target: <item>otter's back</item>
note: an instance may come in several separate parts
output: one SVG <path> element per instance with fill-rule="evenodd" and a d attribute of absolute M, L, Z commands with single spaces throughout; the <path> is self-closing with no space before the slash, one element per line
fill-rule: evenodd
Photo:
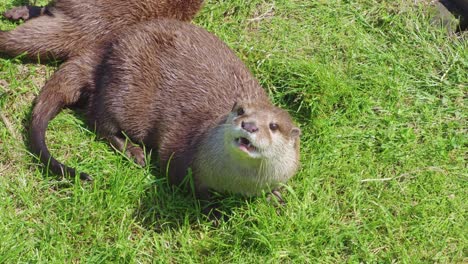
<path fill-rule="evenodd" d="M 237 56 L 219 39 L 205 30 L 190 24 L 177 21 L 164 19 L 140 24 L 125 31 L 120 39 L 116 39 L 109 47 L 109 51 L 98 71 L 97 78 L 97 119 L 108 119 L 114 122 L 134 140 L 144 142 L 152 147 L 158 147 L 162 159 L 181 148 L 185 148 L 207 129 L 220 122 L 220 118 L 228 113 L 236 101 L 268 101 L 267 95 Z"/>

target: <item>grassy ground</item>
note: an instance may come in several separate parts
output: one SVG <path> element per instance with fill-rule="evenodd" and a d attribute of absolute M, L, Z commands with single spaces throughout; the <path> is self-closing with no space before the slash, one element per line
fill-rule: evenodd
<path fill-rule="evenodd" d="M 237 197 L 225 197 L 222 208 L 231 218 L 214 228 L 197 210 L 196 203 L 187 192 L 173 189 L 150 168 L 141 169 L 114 151 L 85 126 L 82 117 L 69 110 L 64 111 L 48 127 L 48 143 L 53 154 L 60 160 L 94 176 L 94 184 L 68 183 L 49 176 L 28 151 L 27 129 L 33 99 L 55 67 L 23 63 L 13 59 L 0 59 L 0 262 L 78 263 L 219 262 L 260 263 L 299 262 L 320 263 L 366 262 L 381 263 L 459 263 L 467 261 L 467 187 L 466 106 L 468 75 L 468 49 L 466 39 L 446 34 L 440 27 L 430 25 L 430 9 L 423 1 L 326 1 L 294 0 L 282 1 L 209 1 L 195 22 L 215 33 L 232 47 L 259 79 L 275 103 L 288 109 L 302 129 L 302 168 L 283 193 L 288 205 L 277 210 L 262 197 L 247 200 Z M 13 6 L 13 0 L 0 2 L 0 11 Z M 6 30 L 15 26 L 1 19 L 0 28 Z"/>

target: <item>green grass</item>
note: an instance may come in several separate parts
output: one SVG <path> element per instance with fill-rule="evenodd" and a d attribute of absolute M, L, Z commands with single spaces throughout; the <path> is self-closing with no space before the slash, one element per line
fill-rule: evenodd
<path fill-rule="evenodd" d="M 0 263 L 34 262 L 45 263 L 147 263 L 152 262 L 188 263 L 193 262 L 224 263 L 359 263 L 460 263 L 468 261 L 467 237 L 467 122 L 468 46 L 465 37 L 448 35 L 442 28 L 431 24 L 431 9 L 422 1 L 313 1 L 307 0 L 253 1 L 209 1 L 195 21 L 228 43 L 258 78 L 275 103 L 289 110 L 302 129 L 301 170 L 290 182 L 284 193 L 288 205 L 277 209 L 263 197 L 245 199 L 230 196 L 224 197 L 222 208 L 230 218 L 214 228 L 200 213 L 189 192 L 172 188 L 151 168 L 140 168 L 113 150 L 84 125 L 84 119 L 70 110 L 63 111 L 48 127 L 48 144 L 53 154 L 60 160 L 94 176 L 93 184 L 68 183 L 49 176 L 28 151 L 27 129 L 33 99 L 55 68 L 25 63 L 12 59 L 0 59 L 0 232 Z M 0 20 L 0 29 L 11 29 L 15 25 L 5 20 Z M 13 6 L 13 0 L 0 3 L 0 11 Z"/>

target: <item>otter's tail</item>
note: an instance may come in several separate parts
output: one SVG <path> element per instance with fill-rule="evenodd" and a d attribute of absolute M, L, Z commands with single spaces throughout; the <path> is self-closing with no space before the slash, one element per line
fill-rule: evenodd
<path fill-rule="evenodd" d="M 48 168 L 51 171 L 55 174 L 72 177 L 76 177 L 76 170 L 61 163 L 52 156 L 49 151 L 45 142 L 45 135 L 49 120 L 51 120 L 59 113 L 63 106 L 62 102 L 56 100 L 53 102 L 49 101 L 45 103 L 40 102 L 40 96 L 33 113 L 31 129 L 31 148 L 33 153 L 37 154 L 40 158 L 41 162 L 45 164 Z M 80 173 L 80 179 L 85 180 L 92 180 L 88 174 L 84 173 Z"/>
<path fill-rule="evenodd" d="M 50 78 L 47 82 L 36 99 L 36 103 L 33 110 L 30 134 L 31 138 L 31 148 L 32 152 L 40 157 L 41 162 L 48 166 L 49 170 L 56 174 L 65 176 L 76 177 L 76 170 L 67 166 L 56 160 L 50 153 L 45 142 L 45 136 L 48 123 L 60 112 L 63 107 L 74 105 L 79 101 L 85 87 L 90 87 L 89 79 L 91 79 L 92 71 L 92 66 L 83 62 L 83 56 L 76 59 L 72 59 L 61 65 L 60 69 Z M 83 180 L 92 180 L 88 174 L 84 173 L 80 173 L 79 177 Z"/>
<path fill-rule="evenodd" d="M 79 36 L 70 33 L 71 29 L 62 13 L 56 12 L 53 16 L 49 15 L 43 15 L 27 21 L 25 23 L 10 31 L 0 31 L 0 52 L 4 53 L 10 56 L 18 56 L 24 54 L 31 59 L 51 60 L 67 58 L 76 40 Z"/>

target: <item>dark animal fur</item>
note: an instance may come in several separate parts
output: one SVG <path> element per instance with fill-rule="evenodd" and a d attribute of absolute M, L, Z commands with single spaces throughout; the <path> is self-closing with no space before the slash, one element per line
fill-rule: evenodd
<path fill-rule="evenodd" d="M 86 54 L 69 60 L 60 69 L 47 83 L 44 89 L 54 89 L 67 92 L 39 98 L 36 109 L 42 109 L 46 111 L 33 111 L 32 140 L 34 153 L 42 153 L 42 159 L 54 173 L 76 175 L 75 170 L 60 163 L 51 157 L 44 142 L 44 136 L 48 121 L 63 107 L 77 101 L 77 97 L 84 94 L 88 99 L 88 120 L 101 136 L 108 139 L 112 145 L 134 157 L 140 164 L 144 164 L 144 155 L 140 147 L 131 145 L 127 148 L 122 131 L 134 142 L 144 144 L 149 148 L 158 150 L 158 154 L 163 170 L 168 169 L 171 182 L 177 184 L 183 179 L 197 152 L 209 143 L 212 132 L 225 122 L 235 102 L 245 102 L 253 104 L 258 111 L 272 113 L 280 125 L 282 134 L 296 142 L 291 148 L 296 151 L 286 162 L 290 162 L 293 169 L 297 166 L 299 143 L 295 138 L 299 135 L 299 130 L 293 126 L 292 120 L 285 111 L 273 106 L 264 91 L 245 66 L 227 46 L 213 35 L 202 29 L 193 25 L 175 20 L 162 19 L 138 24 L 121 31 L 118 37 Z M 86 173 L 80 173 L 81 179 L 90 179 Z M 206 192 L 201 188 L 197 188 L 198 194 Z M 197 171 L 194 169 L 194 177 L 197 182 Z M 213 144 L 224 144 L 214 140 Z M 48 108 L 40 106 L 47 103 Z"/>
<path fill-rule="evenodd" d="M 124 27 L 140 22 L 162 17 L 171 18 L 189 22 L 201 7 L 203 0 L 172 0 L 168 1 L 156 0 L 57 0 L 45 8 L 28 6 L 15 8 L 9 11 L 5 12 L 5 16 L 12 19 L 30 19 L 12 31 L 6 32 L 0 31 L 0 50 L 12 56 L 16 56 L 26 52 L 28 57 L 35 59 L 39 57 L 43 60 L 50 59 L 65 59 L 102 42 L 103 37 Z"/>
<path fill-rule="evenodd" d="M 280 132 L 291 144 L 283 149 L 279 146 L 275 152 L 280 154 L 272 161 L 280 166 L 282 150 L 292 150 L 285 161 L 289 165 L 281 179 L 288 179 L 297 168 L 300 130 L 294 126 L 290 117 L 285 111 L 273 106 L 262 88 L 244 65 L 226 45 L 213 35 L 198 27 L 173 19 L 158 19 L 148 22 L 142 22 L 106 34 L 107 30 L 99 26 L 91 32 L 104 32 L 105 37 L 87 48 L 82 47 L 75 53 L 73 47 L 64 45 L 64 53 L 53 44 L 57 40 L 52 40 L 51 48 L 55 53 L 67 59 L 46 84 L 37 99 L 32 115 L 31 138 L 33 152 L 40 155 L 42 163 L 48 164 L 50 170 L 56 174 L 76 176 L 75 170 L 62 164 L 51 156 L 45 143 L 45 132 L 49 121 L 64 107 L 73 105 L 82 99 L 87 100 L 88 120 L 101 136 L 108 139 L 114 146 L 135 158 L 138 163 L 144 164 L 144 156 L 141 147 L 126 144 L 122 131 L 134 142 L 145 145 L 151 149 L 157 149 L 163 170 L 168 166 L 170 179 L 174 183 L 180 183 L 198 152 L 210 144 L 223 143 L 211 140 L 214 131 L 225 123 L 234 103 L 239 102 L 250 104 L 258 111 L 274 115 L 281 127 Z M 80 179 L 91 179 L 87 174 L 81 172 Z M 54 8 L 59 8 L 65 1 L 58 1 Z M 198 191 L 203 191 L 203 184 L 197 183 Z M 197 169 L 193 174 L 197 182 Z M 47 49 L 46 42 L 40 46 Z M 56 16 L 69 15 L 64 12 Z M 188 15 L 176 18 L 185 19 Z M 89 19 L 93 21 L 92 13 Z"/>
<path fill-rule="evenodd" d="M 186 21 L 191 20 L 196 13 L 201 7 L 203 0 L 176 0 L 170 1 L 148 0 L 58 0 L 46 7 L 18 7 L 8 11 L 4 15 L 11 19 L 30 19 L 12 31 L 0 31 L 0 52 L 15 56 L 26 53 L 29 58 L 54 59 L 68 59 L 58 70 L 45 85 L 37 98 L 33 113 L 31 132 L 32 151 L 40 156 L 42 162 L 48 165 L 51 171 L 61 174 L 75 175 L 75 171 L 60 163 L 51 156 L 45 144 L 45 132 L 48 123 L 63 107 L 73 105 L 94 87 L 92 75 L 102 53 L 99 49 L 111 36 L 123 28 L 133 25 L 142 21 L 146 21 L 160 17 L 167 17 Z M 81 179 L 90 179 L 88 175 L 81 174 Z"/>
<path fill-rule="evenodd" d="M 98 133 L 114 141 L 122 130 L 135 142 L 144 143 L 147 147 L 157 149 L 163 169 L 170 159 L 169 173 L 173 183 L 179 183 L 186 174 L 186 170 L 191 162 L 197 146 L 206 132 L 224 120 L 236 101 L 248 100 L 264 106 L 266 112 L 272 107 L 266 94 L 245 66 L 227 46 L 213 35 L 202 29 L 189 24 L 167 20 L 139 24 L 136 28 L 128 29 L 124 34 L 109 45 L 104 61 L 99 65 L 97 75 L 97 92 L 93 100 L 89 117 L 96 126 Z"/>

